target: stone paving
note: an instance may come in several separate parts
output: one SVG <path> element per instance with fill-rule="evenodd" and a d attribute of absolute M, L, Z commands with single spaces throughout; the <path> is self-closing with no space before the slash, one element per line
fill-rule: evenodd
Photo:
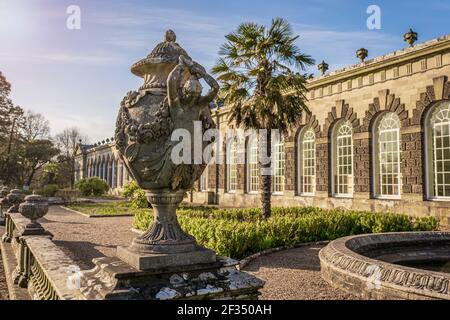
<path fill-rule="evenodd" d="M 128 246 L 136 235 L 131 230 L 133 217 L 113 217 L 91 218 L 66 210 L 58 206 L 51 206 L 45 218 L 39 220 L 46 230 L 50 231 L 54 236 L 53 241 L 68 255 L 79 265 L 81 269 L 90 269 L 94 267 L 91 259 L 104 256 L 114 256 L 117 245 Z"/>

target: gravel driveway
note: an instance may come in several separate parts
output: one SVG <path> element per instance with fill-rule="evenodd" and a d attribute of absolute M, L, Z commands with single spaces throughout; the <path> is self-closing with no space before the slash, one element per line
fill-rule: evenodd
<path fill-rule="evenodd" d="M 322 278 L 320 274 L 320 264 L 318 256 L 319 250 L 325 245 L 312 245 L 278 252 L 257 258 L 248 264 L 243 270 L 248 272 L 267 282 L 262 291 L 260 299 L 265 300 L 356 300 L 357 298 L 332 287 L 326 282 Z"/>
<path fill-rule="evenodd" d="M 113 217 L 89 218 L 73 212 L 64 209 L 58 206 L 51 206 L 45 218 L 39 220 L 46 230 L 50 231 L 54 236 L 54 242 L 83 269 L 90 269 L 94 267 L 91 259 L 104 256 L 114 256 L 118 245 L 123 246 L 128 246 L 136 235 L 131 230 L 133 217 Z"/>

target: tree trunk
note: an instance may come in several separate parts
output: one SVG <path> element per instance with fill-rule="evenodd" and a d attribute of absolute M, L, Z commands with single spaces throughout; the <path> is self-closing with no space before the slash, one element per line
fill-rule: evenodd
<path fill-rule="evenodd" d="M 26 184 L 26 186 L 30 187 L 36 171 L 36 169 L 32 169 L 32 170 L 30 174 L 27 179 Z"/>
<path fill-rule="evenodd" d="M 14 133 L 16 122 L 16 118 L 14 118 L 11 126 L 11 130 L 9 136 L 8 146 L 7 151 L 7 156 L 5 161 L 6 177 L 5 182 L 7 186 L 10 182 L 11 175 L 9 174 L 11 173 L 9 169 L 8 170 L 9 165 L 12 148 Z"/>
<path fill-rule="evenodd" d="M 268 219 L 271 214 L 271 204 L 272 184 L 272 180 L 271 165 L 272 161 L 271 160 L 267 163 L 262 163 L 261 166 L 263 170 L 261 177 L 261 194 L 262 214 L 264 219 Z M 262 137 L 261 142 L 261 151 L 264 150 L 267 156 L 270 160 L 271 154 L 271 145 L 272 139 L 271 134 L 271 130 L 267 130 L 267 137 Z"/>

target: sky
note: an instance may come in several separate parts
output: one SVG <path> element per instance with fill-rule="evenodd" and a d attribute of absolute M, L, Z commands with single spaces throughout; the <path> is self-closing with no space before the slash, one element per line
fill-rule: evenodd
<path fill-rule="evenodd" d="M 312 56 L 319 64 L 323 59 L 329 64 L 332 71 L 358 62 L 354 52 L 363 46 L 369 50 L 369 58 L 385 54 L 406 47 L 402 35 L 412 27 L 419 35 L 419 43 L 450 33 L 448 18 L 450 11 L 450 1 L 428 0 L 425 5 L 423 0 L 394 1 L 384 0 L 286 0 L 282 1 L 254 0 L 194 0 L 188 1 L 158 0 L 0 0 L 0 70 L 12 85 L 11 97 L 15 103 L 28 110 L 41 113 L 50 121 L 53 135 L 68 127 L 78 127 L 91 143 L 113 136 L 115 120 L 121 100 L 128 91 L 138 89 L 143 80 L 131 74 L 130 67 L 133 63 L 145 57 L 163 37 L 164 31 L 170 28 L 176 32 L 178 42 L 190 55 L 193 59 L 210 69 L 218 57 L 218 52 L 226 34 L 232 32 L 242 22 L 255 22 L 268 25 L 274 17 L 282 17 L 288 20 L 299 37 L 297 44 L 303 52 Z M 381 30 L 369 30 L 366 23 L 369 16 L 366 9 L 371 5 L 377 5 L 381 10 Z M 70 17 L 66 9 L 73 4 L 80 8 L 80 29 L 67 29 L 67 21 Z M 308 71 L 318 74 L 316 65 Z"/>

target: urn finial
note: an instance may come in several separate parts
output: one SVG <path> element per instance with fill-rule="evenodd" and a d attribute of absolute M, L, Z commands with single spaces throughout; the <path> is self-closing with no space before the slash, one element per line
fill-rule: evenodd
<path fill-rule="evenodd" d="M 367 58 L 368 54 L 368 50 L 364 48 L 361 48 L 357 50 L 356 55 L 361 61 L 362 63 Z"/>
<path fill-rule="evenodd" d="M 412 28 L 410 28 L 408 32 L 405 34 L 404 35 L 404 41 L 408 43 L 410 47 L 413 47 L 415 42 L 418 40 L 418 33 L 412 30 Z"/>
<path fill-rule="evenodd" d="M 322 75 L 326 75 L 325 74 L 329 67 L 329 65 L 323 60 L 318 66 L 318 68 Z"/>
<path fill-rule="evenodd" d="M 170 29 L 165 32 L 164 41 L 167 42 L 176 42 L 176 35 L 174 31 Z"/>

